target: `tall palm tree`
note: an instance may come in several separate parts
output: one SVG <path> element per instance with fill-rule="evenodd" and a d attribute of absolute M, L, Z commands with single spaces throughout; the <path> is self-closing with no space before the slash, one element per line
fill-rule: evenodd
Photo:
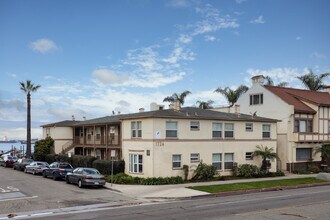
<path fill-rule="evenodd" d="M 173 93 L 172 96 L 168 96 L 164 98 L 163 102 L 167 102 L 174 103 L 178 101 L 181 104 L 179 105 L 184 105 L 185 99 L 187 95 L 191 94 L 191 92 L 187 90 L 183 92 L 178 94 L 177 93 Z"/>
<path fill-rule="evenodd" d="M 321 146 L 316 147 L 315 152 L 314 150 L 314 155 L 318 154 L 319 152 L 321 155 L 321 160 L 322 164 L 326 164 L 328 160 L 329 158 L 330 160 L 330 144 L 324 144 Z"/>
<path fill-rule="evenodd" d="M 31 92 L 35 92 L 42 86 L 32 84 L 30 80 L 27 80 L 25 84 L 24 82 L 19 82 L 21 91 L 24 91 L 27 96 L 27 142 L 26 153 L 26 157 L 29 158 L 31 157 Z"/>
<path fill-rule="evenodd" d="M 310 69 L 309 68 L 309 73 L 302 76 L 297 77 L 304 85 L 307 89 L 315 91 L 322 90 L 326 85 L 323 84 L 323 81 L 325 78 L 330 76 L 330 73 L 325 73 L 318 75 L 314 74 L 312 70 Z"/>
<path fill-rule="evenodd" d="M 265 79 L 266 80 L 265 85 L 269 85 L 273 86 L 274 84 L 273 80 L 270 76 L 266 76 Z M 280 82 L 280 83 L 275 86 L 281 87 L 285 87 L 288 86 L 288 83 L 286 82 Z"/>
<path fill-rule="evenodd" d="M 199 108 L 204 109 L 208 109 L 212 108 L 212 104 L 215 102 L 213 100 L 209 100 L 206 102 L 204 101 L 200 101 L 200 100 L 195 103 L 197 104 Z"/>
<path fill-rule="evenodd" d="M 231 108 L 237 101 L 240 96 L 248 90 L 248 87 L 244 85 L 241 85 L 235 90 L 230 89 L 232 88 L 226 87 L 223 90 L 221 87 L 217 88 L 214 92 L 216 92 L 220 93 L 225 96 L 225 97 L 230 105 Z"/>
<path fill-rule="evenodd" d="M 268 168 L 267 159 L 271 160 L 278 159 L 277 153 L 275 153 L 273 148 L 269 148 L 266 146 L 260 145 L 259 147 L 259 145 L 255 147 L 257 148 L 253 153 L 253 157 L 257 156 L 261 156 L 262 158 L 262 163 L 261 170 L 264 170 L 262 171 L 267 172 Z"/>

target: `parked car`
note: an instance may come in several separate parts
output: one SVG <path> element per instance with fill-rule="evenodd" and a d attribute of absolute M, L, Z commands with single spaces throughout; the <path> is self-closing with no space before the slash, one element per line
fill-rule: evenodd
<path fill-rule="evenodd" d="M 98 170 L 93 168 L 83 168 L 82 167 L 74 169 L 72 173 L 68 173 L 66 176 L 66 183 L 71 184 L 69 183 L 77 184 L 79 188 L 81 188 L 85 186 L 96 186 L 100 188 L 104 186 L 105 184 L 105 180 L 104 176 L 100 174 Z"/>
<path fill-rule="evenodd" d="M 13 167 L 14 161 L 12 156 L 8 155 L 2 155 L 0 158 L 0 166 L 7 167 Z"/>
<path fill-rule="evenodd" d="M 18 159 L 18 160 L 15 164 L 14 162 L 13 169 L 15 170 L 24 171 L 25 167 L 26 166 L 32 163 L 33 162 L 35 162 L 31 159 Z"/>
<path fill-rule="evenodd" d="M 30 164 L 25 166 L 25 168 L 24 172 L 27 173 L 32 173 L 34 175 L 38 174 L 42 174 L 43 170 L 49 167 L 49 164 L 47 162 L 35 161 Z"/>
<path fill-rule="evenodd" d="M 49 168 L 43 169 L 43 171 L 42 176 L 46 178 L 50 176 L 51 177 L 55 180 L 59 179 L 63 179 L 65 178 L 67 173 L 73 171 L 73 167 L 69 163 L 65 162 L 55 162 L 51 164 L 50 164 Z"/>
<path fill-rule="evenodd" d="M 13 161 L 15 164 L 18 160 L 18 157 L 16 156 L 12 156 Z"/>

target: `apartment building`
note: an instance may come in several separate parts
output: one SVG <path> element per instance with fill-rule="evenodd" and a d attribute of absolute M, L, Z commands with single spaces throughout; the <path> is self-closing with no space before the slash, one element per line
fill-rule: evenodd
<path fill-rule="evenodd" d="M 277 127 L 278 152 L 280 159 L 278 164 L 280 169 L 285 169 L 289 171 L 306 168 L 307 164 L 313 161 L 320 161 L 320 155 L 314 155 L 314 148 L 323 144 L 330 143 L 330 92 L 329 88 L 325 91 L 314 91 L 299 89 L 271 86 L 263 85 L 264 76 L 256 76 L 252 78 L 253 85 L 249 90 L 238 99 L 237 104 L 244 113 L 253 114 L 260 116 L 274 118 L 279 120 Z"/>

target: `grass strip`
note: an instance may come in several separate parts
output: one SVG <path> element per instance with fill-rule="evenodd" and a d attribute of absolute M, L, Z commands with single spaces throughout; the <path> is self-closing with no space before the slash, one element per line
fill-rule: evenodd
<path fill-rule="evenodd" d="M 253 182 L 240 183 L 226 184 L 216 185 L 202 186 L 198 186 L 188 187 L 195 190 L 197 190 L 212 193 L 235 191 L 245 190 L 258 189 L 274 187 L 287 186 L 294 186 L 298 185 L 311 184 L 328 182 L 324 180 L 320 180 L 313 177 L 309 177 L 307 178 L 286 179 L 280 180 L 272 180 Z"/>

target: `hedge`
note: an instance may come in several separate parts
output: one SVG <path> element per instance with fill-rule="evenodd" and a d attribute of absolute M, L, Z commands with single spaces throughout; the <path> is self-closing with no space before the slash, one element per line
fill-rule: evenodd
<path fill-rule="evenodd" d="M 119 173 L 119 174 L 113 176 L 113 183 L 116 184 L 131 184 L 150 185 L 158 185 L 175 184 L 179 184 L 184 182 L 183 178 L 179 176 L 173 177 L 157 177 L 149 178 L 133 177 L 123 173 Z M 111 176 L 106 176 L 106 180 L 107 182 L 111 182 Z"/>
<path fill-rule="evenodd" d="M 74 168 L 79 167 L 87 167 L 94 168 L 98 170 L 104 175 L 110 175 L 111 173 L 111 168 L 112 162 L 108 160 L 99 160 L 98 161 L 96 157 L 89 156 L 73 155 L 70 157 L 64 154 L 47 154 L 49 155 L 45 155 L 45 161 L 49 163 L 49 164 L 54 162 L 56 161 L 63 162 L 67 162 L 71 164 Z M 125 167 L 125 163 L 123 160 L 113 161 L 114 167 L 113 171 L 115 175 L 116 174 L 119 173 L 124 172 Z"/>

